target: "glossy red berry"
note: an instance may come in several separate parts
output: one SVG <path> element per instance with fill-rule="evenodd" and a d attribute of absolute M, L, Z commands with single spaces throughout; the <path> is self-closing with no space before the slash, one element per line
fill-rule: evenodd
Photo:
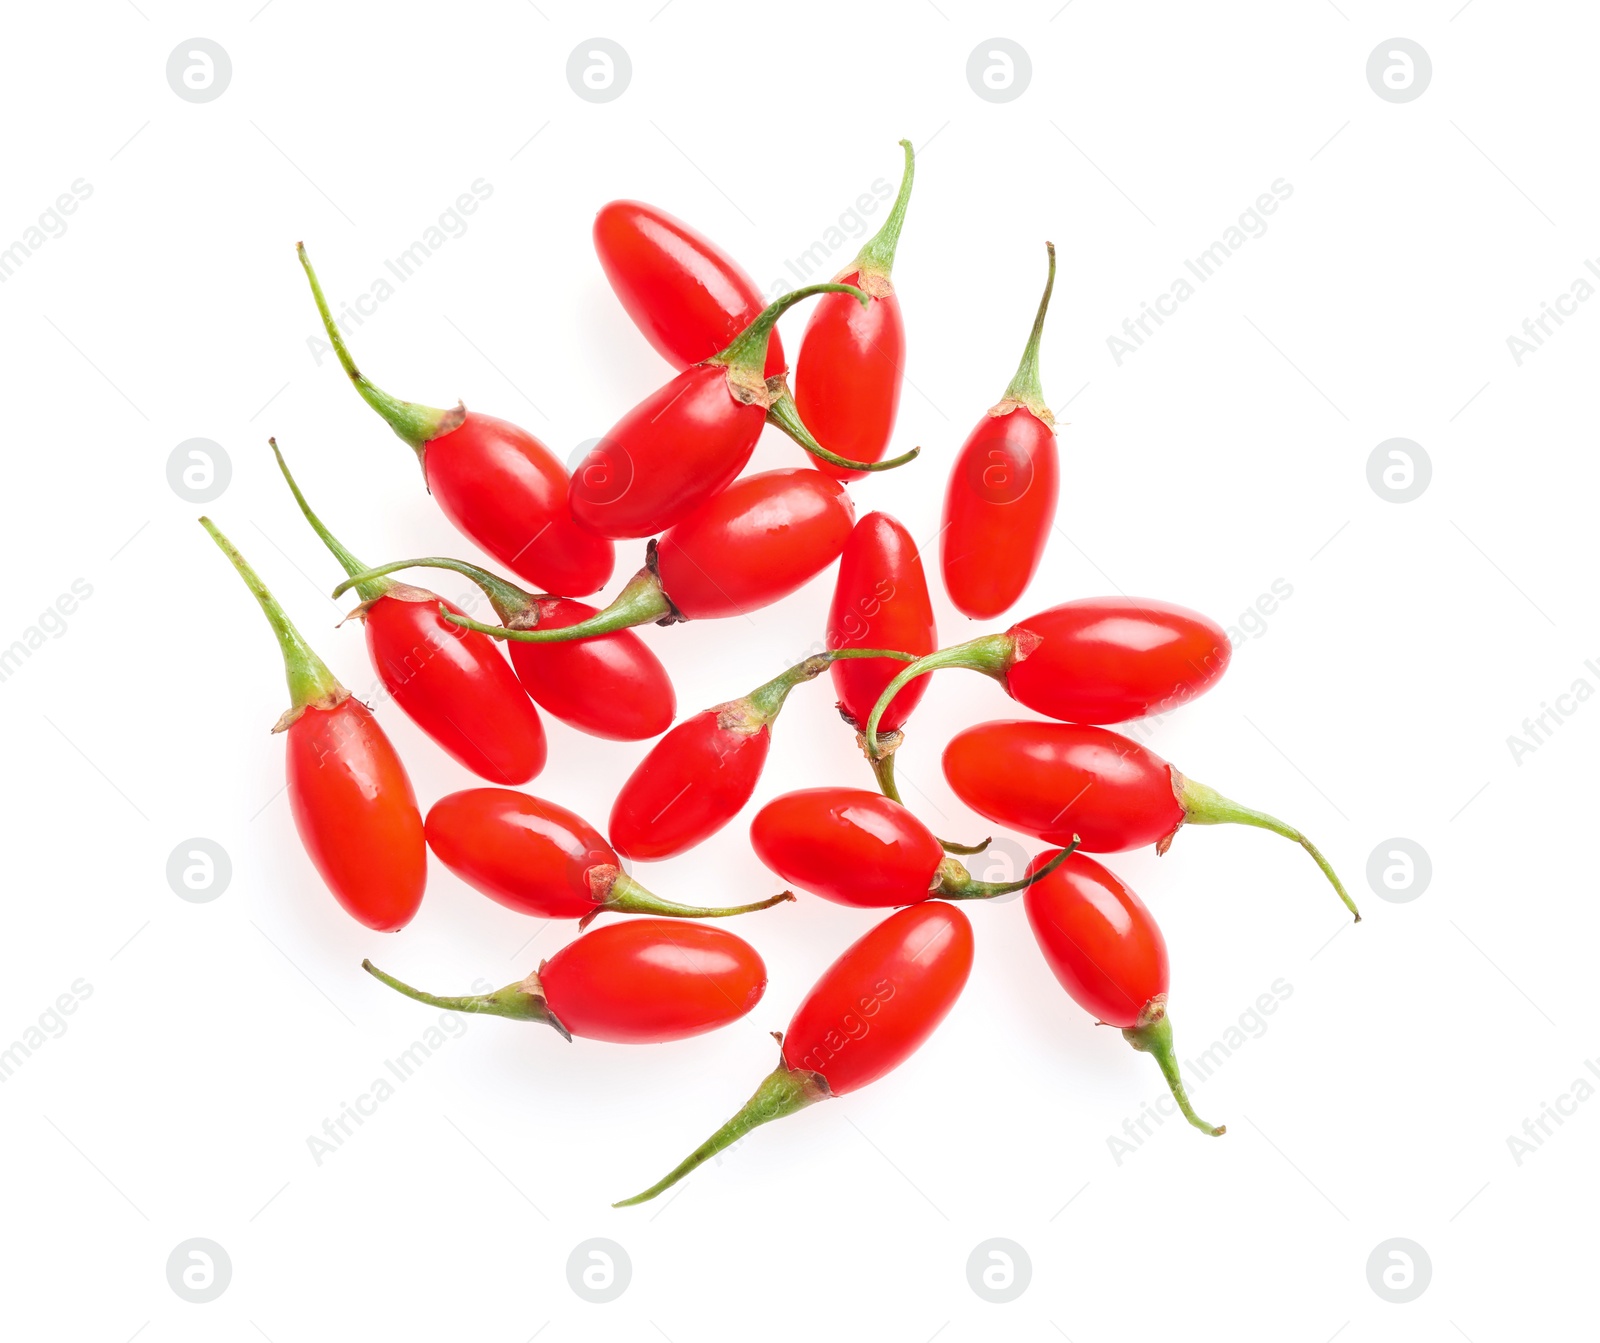
<path fill-rule="evenodd" d="M 874 1082 L 907 1060 L 929 1037 L 953 1007 L 970 974 L 973 958 L 972 926 L 955 906 L 932 900 L 895 913 L 857 940 L 826 970 L 796 1012 L 782 1038 L 779 1065 L 738 1113 L 657 1184 L 615 1206 L 628 1206 L 652 1199 L 759 1125 L 784 1117 L 820 1100 L 841 1096 Z"/>
<path fill-rule="evenodd" d="M 236 549 L 206 517 L 200 521 L 255 596 L 280 643 L 292 704 L 273 730 L 286 734 L 287 795 L 298 834 L 317 871 L 344 909 L 365 926 L 378 931 L 395 931 L 407 925 L 419 908 L 428 875 L 422 823 L 408 776 L 397 754 L 368 708 L 352 697 L 305 642 L 267 588 Z"/>
<path fill-rule="evenodd" d="M 1002 399 L 988 411 L 958 452 L 947 484 L 941 533 L 941 564 L 946 588 L 955 607 L 971 618 L 990 619 L 1011 608 L 1038 570 L 1055 517 L 1060 480 L 1054 418 L 1043 400 L 1038 367 L 1039 343 L 1054 281 L 1056 252 L 1049 243 L 1049 277 L 1019 369 Z"/>
<path fill-rule="evenodd" d="M 333 318 L 302 244 L 298 249 L 329 343 L 359 394 L 418 455 L 429 492 L 455 526 L 512 571 L 543 590 L 579 597 L 597 591 L 609 578 L 615 563 L 611 542 L 577 524 L 567 506 L 568 476 L 563 464 L 532 434 L 512 423 L 458 407 L 446 410 L 401 400 L 377 388 L 358 369 Z"/>
<path fill-rule="evenodd" d="M 573 1036 L 619 1043 L 661 1043 L 700 1035 L 746 1015 L 761 999 L 767 983 L 766 967 L 751 945 L 726 930 L 705 924 L 646 918 L 600 927 L 569 943 L 522 980 L 491 993 L 445 998 L 414 989 L 365 961 L 362 968 L 406 996 L 436 1007 L 548 1024 L 570 1040 Z"/>
<path fill-rule="evenodd" d="M 509 908 L 542 918 L 576 918 L 585 923 L 605 910 L 686 918 L 719 917 L 761 909 L 794 897 L 788 894 L 744 906 L 708 908 L 681 905 L 655 897 L 621 869 L 619 857 L 601 834 L 579 816 L 554 803 L 507 789 L 477 788 L 448 795 L 436 802 L 426 818 L 426 841 L 437 857 L 466 883 Z"/>
<path fill-rule="evenodd" d="M 1226 1129 L 1212 1126 L 1195 1114 L 1186 1093 L 1174 1048 L 1168 1008 L 1169 971 L 1167 947 L 1158 925 L 1139 897 L 1104 866 L 1081 854 L 1074 854 L 1049 874 L 1041 870 L 1052 858 L 1047 853 L 1034 860 L 1042 875 L 1027 891 L 1025 903 L 1030 926 L 1049 966 L 1066 992 L 1099 1022 L 1119 1028 L 1132 1047 L 1154 1056 L 1182 1113 L 1192 1125 L 1210 1136 L 1220 1136 Z"/>
<path fill-rule="evenodd" d="M 1144 598 L 1100 597 L 1063 603 L 1018 622 L 1002 634 L 985 636 L 933 653 L 899 670 L 880 698 L 874 713 L 890 715 L 902 688 L 928 672 L 946 668 L 978 670 L 1000 682 L 1007 694 L 1028 708 L 1063 721 L 1095 724 L 1114 723 L 1174 710 L 1205 692 L 1221 678 L 1231 659 L 1231 646 L 1222 628 L 1202 614 L 1168 603 Z M 869 749 L 879 724 L 869 716 L 867 732 Z"/>
<path fill-rule="evenodd" d="M 858 286 L 872 297 L 867 306 L 853 305 L 835 295 L 823 296 L 810 314 L 796 363 L 794 396 L 801 418 L 822 445 L 848 459 L 878 463 L 888 450 L 898 413 L 906 354 L 905 324 L 890 272 L 913 186 L 914 160 L 910 141 L 902 141 L 905 165 L 899 193 L 885 222 L 839 279 L 844 284 Z M 861 478 L 865 473 L 818 461 L 818 469 L 845 481 Z"/>
<path fill-rule="evenodd" d="M 957 734 L 947 745 L 942 760 L 947 781 L 966 804 L 990 819 L 1053 843 L 1064 843 L 1070 835 L 1079 836 L 1085 852 L 1114 852 L 1153 844 L 1164 853 L 1182 825 L 1236 823 L 1266 829 L 1297 842 L 1312 857 L 1356 919 L 1361 915 L 1327 860 L 1300 831 L 1265 813 L 1242 806 L 1182 774 L 1156 754 L 1128 738 L 1102 728 L 1062 723 L 1011 721 L 980 724 Z"/>

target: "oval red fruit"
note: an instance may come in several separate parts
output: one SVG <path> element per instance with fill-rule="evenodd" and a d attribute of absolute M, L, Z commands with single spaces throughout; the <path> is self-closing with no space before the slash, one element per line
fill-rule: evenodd
<path fill-rule="evenodd" d="M 588 734 L 614 740 L 645 740 L 666 731 L 676 714 L 676 693 L 665 667 L 643 641 L 629 629 L 587 639 L 539 644 L 507 641 L 511 662 L 527 695 L 558 719 Z M 596 608 L 585 603 L 563 598 L 538 599 L 536 628 L 565 628 L 596 615 Z"/>
<path fill-rule="evenodd" d="M 632 200 L 616 200 L 600 208 L 593 226 L 593 244 L 609 283 L 631 319 L 658 352 L 679 370 L 698 364 L 725 348 L 763 308 L 764 301 L 753 281 L 726 253 L 689 225 L 654 206 Z M 765 373 L 768 378 L 784 371 L 786 364 L 780 340 L 775 332 L 768 347 Z"/>
<path fill-rule="evenodd" d="M 1159 928 L 1140 898 L 1107 868 L 1081 853 L 1072 853 L 1058 869 L 1028 887 L 1023 898 L 1029 923 L 1046 960 L 1058 981 L 1074 1001 L 1103 1023 L 1127 1030 L 1138 1026 L 1151 999 L 1167 994 L 1170 980 L 1167 949 Z M 1030 872 L 1046 864 L 1054 855 L 1046 852 L 1035 859 Z"/>
<path fill-rule="evenodd" d="M 1063 603 L 1021 621 L 1010 630 L 1018 652 L 1006 673 L 1006 689 L 1020 704 L 1065 722 L 1107 724 L 1170 711 L 1207 691 L 1226 671 L 1233 651 L 1225 633 L 1213 620 L 1186 608 L 1149 598 L 1099 597 Z"/>
<path fill-rule="evenodd" d="M 427 844 L 449 869 L 475 889 L 513 910 L 545 918 L 584 918 L 597 907 L 586 874 L 596 866 L 619 866 L 617 855 L 601 834 L 575 813 L 550 802 L 508 789 L 476 788 L 449 794 L 434 804 L 426 819 Z"/>
<path fill-rule="evenodd" d="M 396 931 L 405 926 L 418 911 L 426 883 L 426 858 L 422 823 L 410 781 L 394 748 L 365 705 L 351 696 L 329 710 L 307 705 L 286 730 L 288 795 L 295 824 L 308 855 L 339 903 L 362 924 L 377 931 Z"/>
<path fill-rule="evenodd" d="M 493 783 L 510 785 L 528 782 L 542 770 L 548 753 L 545 735 L 535 707 L 491 639 L 441 619 L 439 605 L 460 614 L 460 609 L 429 594 L 426 600 L 413 601 L 386 594 L 367 605 L 363 613 L 368 653 L 379 676 L 399 706 L 457 762 Z"/>
<path fill-rule="evenodd" d="M 921 657 L 937 648 L 936 623 L 920 556 L 907 528 L 888 514 L 876 511 L 859 519 L 843 550 L 827 626 L 827 644 L 830 649 L 860 647 L 892 649 Z M 888 659 L 866 658 L 836 661 L 830 670 L 841 712 L 859 728 L 864 726 L 880 694 L 905 664 Z M 886 733 L 902 727 L 927 689 L 927 677 L 907 683 L 883 714 L 878 731 Z"/>
<path fill-rule="evenodd" d="M 537 972 L 551 1010 L 575 1036 L 621 1043 L 652 1043 L 683 1039 L 713 1030 L 746 1015 L 763 997 L 768 973 L 760 955 L 739 936 L 711 925 L 679 920 L 639 918 L 612 924 L 590 931 L 557 952 Z"/>
<path fill-rule="evenodd" d="M 656 557 L 661 586 L 675 607 L 688 619 L 717 618 L 744 614 L 788 596 L 837 559 L 847 543 L 856 514 L 847 493 L 840 483 L 810 468 L 789 468 L 753 474 L 739 479 L 661 537 Z"/>
<path fill-rule="evenodd" d="M 750 824 L 750 839 L 757 857 L 784 881 L 833 902 L 855 907 L 896 907 L 927 900 L 945 854 L 934 835 L 904 807 L 878 793 L 853 788 L 825 787 L 794 791 L 777 797 L 759 810 Z"/>
<path fill-rule="evenodd" d="M 961 800 L 986 818 L 1062 846 L 1077 833 L 1086 852 L 1115 852 L 1157 843 L 1171 835 L 1185 820 L 1169 764 L 1139 744 L 1104 728 L 1062 723 L 1011 721 L 980 724 L 956 734 L 944 749 L 943 764 L 946 778 Z"/>
<path fill-rule="evenodd" d="M 821 1075 L 832 1096 L 840 1096 L 873 1082 L 900 1065 L 928 1039 L 954 1005 L 969 976 L 973 960 L 973 935 L 967 917 L 948 903 L 933 900 L 894 913 L 850 946 L 823 974 L 792 1018 L 783 1040 L 782 1057 L 790 1070 Z"/>

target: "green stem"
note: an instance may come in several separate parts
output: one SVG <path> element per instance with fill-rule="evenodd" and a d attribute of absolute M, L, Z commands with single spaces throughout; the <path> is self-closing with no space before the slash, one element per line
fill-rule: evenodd
<path fill-rule="evenodd" d="M 883 754 L 876 757 L 866 750 L 864 735 L 857 733 L 858 744 L 873 771 L 881 793 L 890 800 L 902 806 L 906 806 L 898 791 L 894 768 L 895 753 L 902 740 L 902 734 L 897 731 L 879 738 Z M 941 839 L 937 840 L 947 853 L 963 856 L 971 856 L 983 853 L 992 842 L 992 836 L 975 845 L 967 845 Z"/>
<path fill-rule="evenodd" d="M 705 362 L 727 367 L 732 375 L 745 385 L 765 387 L 764 371 L 770 338 L 779 317 L 797 302 L 824 293 L 846 293 L 855 297 L 865 308 L 871 297 L 859 288 L 832 282 L 825 282 L 806 286 L 783 295 L 765 308 L 725 348 Z"/>
<path fill-rule="evenodd" d="M 302 637 L 272 594 L 237 549 L 209 519 L 203 516 L 199 521 L 232 564 L 259 603 L 278 641 L 282 653 L 291 701 L 290 714 L 294 714 L 309 705 L 336 702 L 348 696 L 348 692 Z"/>
<path fill-rule="evenodd" d="M 914 172 L 914 154 L 911 141 L 903 139 L 899 143 L 904 152 L 904 165 L 902 179 L 898 193 L 889 213 L 879 230 L 862 248 L 855 261 L 853 268 L 859 275 L 888 278 L 892 270 L 898 243 L 912 191 Z"/>
<path fill-rule="evenodd" d="M 949 854 L 960 856 L 974 856 L 984 853 L 993 841 L 991 836 L 975 845 L 967 845 L 955 842 L 939 839 L 940 846 Z"/>
<path fill-rule="evenodd" d="M 681 618 L 666 595 L 652 567 L 648 565 L 634 576 L 611 604 L 583 622 L 555 629 L 524 629 L 485 624 L 441 608 L 442 618 L 460 626 L 504 640 L 538 643 L 560 642 L 597 637 L 652 622 L 668 622 Z M 532 603 L 532 597 L 482 571 L 472 572 L 476 567 L 441 556 L 397 561 L 372 569 L 345 581 L 334 590 L 335 597 L 359 580 L 371 579 L 408 567 L 437 567 L 463 573 L 484 588 L 502 619 L 516 619 L 519 613 L 509 605 L 519 596 Z M 503 612 L 501 602 L 509 604 Z"/>
<path fill-rule="evenodd" d="M 913 654 L 892 650 L 849 648 L 829 651 L 807 658 L 756 689 L 743 698 L 743 704 L 748 706 L 749 716 L 758 723 L 771 723 L 779 714 L 790 692 L 798 685 L 816 678 L 836 661 L 857 658 L 885 658 L 909 662 L 913 660 Z"/>
<path fill-rule="evenodd" d="M 767 1077 L 737 1114 L 720 1128 L 665 1177 L 644 1191 L 612 1205 L 616 1207 L 633 1206 L 653 1199 L 720 1152 L 731 1146 L 757 1127 L 792 1114 L 829 1096 L 826 1084 L 817 1074 L 794 1071 L 781 1061 L 778 1067 Z"/>
<path fill-rule="evenodd" d="M 705 907 L 684 905 L 658 897 L 620 869 L 602 867 L 590 870 L 590 881 L 597 898 L 596 908 L 580 920 L 579 928 L 584 928 L 602 913 L 606 911 L 678 918 L 725 918 L 768 909 L 780 903 L 795 901 L 796 897 L 790 890 L 762 900 L 737 906 Z"/>
<path fill-rule="evenodd" d="M 1174 770 L 1174 790 L 1187 822 L 1195 824 L 1218 824 L 1235 823 L 1264 829 L 1296 842 L 1310 855 L 1327 878 L 1357 922 L 1361 921 L 1360 912 L 1332 867 L 1317 847 L 1299 830 L 1266 813 L 1242 806 L 1208 787 L 1186 778 Z"/>
<path fill-rule="evenodd" d="M 452 571 L 464 575 L 484 592 L 502 623 L 509 627 L 517 627 L 516 622 L 527 620 L 530 612 L 536 612 L 539 598 L 475 564 L 447 557 L 425 557 L 394 562 L 374 569 L 359 568 L 350 570 L 351 578 L 337 587 L 332 595 L 337 597 L 354 586 L 359 592 L 363 584 L 376 581 L 379 576 L 405 568 L 422 567 Z"/>
<path fill-rule="evenodd" d="M 1047 424 L 1053 425 L 1055 419 L 1044 402 L 1039 371 L 1039 349 L 1044 324 L 1052 293 L 1056 270 L 1056 258 L 1053 243 L 1046 242 L 1049 257 L 1047 281 L 1028 340 L 1016 373 L 1007 388 L 1000 405 L 1012 402 L 1020 404 Z"/>
<path fill-rule="evenodd" d="M 358 575 L 368 568 L 334 537 L 311 508 L 294 479 L 274 438 L 269 438 L 269 444 L 275 456 L 281 472 L 305 518 L 315 532 L 349 575 Z M 393 585 L 384 580 L 368 579 L 354 585 L 362 602 L 371 602 L 382 596 Z"/>
<path fill-rule="evenodd" d="M 965 867 L 953 857 L 945 857 L 937 872 L 937 882 L 931 894 L 940 898 L 952 900 L 988 899 L 1022 890 L 1047 877 L 1078 849 L 1081 841 L 1075 834 L 1070 842 L 1046 864 L 1033 873 L 1005 884 L 975 880 Z"/>
<path fill-rule="evenodd" d="M 984 636 L 928 654 L 901 670 L 885 688 L 870 714 L 864 733 L 869 756 L 877 756 L 881 749 L 877 739 L 877 726 L 883 713 L 906 683 L 936 669 L 963 668 L 982 672 L 1005 684 L 1006 675 L 1016 658 L 1016 638 L 1009 633 Z"/>
<path fill-rule="evenodd" d="M 1187 1096 L 1174 1050 L 1171 1024 L 1166 1011 L 1165 995 L 1160 995 L 1143 1009 L 1141 1024 L 1123 1030 L 1124 1037 L 1136 1049 L 1153 1055 L 1181 1111 L 1191 1125 L 1210 1136 L 1222 1136 L 1226 1131 L 1225 1126 L 1213 1126 L 1197 1115 Z"/>
<path fill-rule="evenodd" d="M 419 1002 L 442 1009 L 471 1013 L 498 1015 L 509 1019 L 537 1022 L 550 1025 L 570 1043 L 571 1032 L 549 1006 L 537 974 L 531 974 L 525 979 L 488 994 L 442 997 L 418 990 L 379 969 L 369 960 L 363 960 L 361 967 L 374 977 L 402 994 Z"/>
<path fill-rule="evenodd" d="M 362 397 L 421 458 L 428 443 L 460 427 L 467 415 L 463 404 L 446 410 L 400 400 L 376 387 L 359 371 L 345 344 L 343 336 L 332 315 L 303 243 L 297 243 L 297 254 L 309 281 L 314 300 L 330 343 L 342 367 Z"/>
<path fill-rule="evenodd" d="M 872 769 L 881 794 L 898 805 L 905 806 L 897 786 L 894 763 L 896 750 L 903 739 L 899 733 L 885 734 L 880 744 L 885 747 L 883 755 L 875 756 L 866 750 L 864 735 L 859 734 L 863 753 Z"/>
<path fill-rule="evenodd" d="M 820 445 L 800 418 L 798 410 L 785 380 L 780 377 L 771 381 L 778 384 L 775 396 L 767 411 L 767 421 L 781 430 L 808 453 L 841 469 L 868 472 L 878 472 L 894 469 L 915 459 L 920 453 L 920 447 L 916 447 L 898 456 L 878 462 L 861 462 L 846 458 Z"/>

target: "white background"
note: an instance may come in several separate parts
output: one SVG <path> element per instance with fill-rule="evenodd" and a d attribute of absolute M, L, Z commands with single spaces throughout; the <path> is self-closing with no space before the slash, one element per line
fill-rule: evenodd
<path fill-rule="evenodd" d="M 103 0 L 9 11 L 3 247 L 81 176 L 94 193 L 0 288 L 8 553 L 0 645 L 19 637 L 80 577 L 94 593 L 0 688 L 8 760 L 6 924 L 0 940 L 0 1042 L 18 1038 L 79 978 L 93 994 L 0 1088 L 7 1334 L 48 1339 L 488 1339 L 984 1338 L 1503 1339 L 1549 1336 L 1583 1324 L 1599 1103 L 1585 1104 L 1518 1166 L 1506 1138 L 1571 1087 L 1592 1054 L 1594 701 L 1517 764 L 1506 740 L 1600 655 L 1593 605 L 1594 387 L 1600 304 L 1584 306 L 1518 367 L 1505 343 L 1600 250 L 1593 158 L 1595 17 L 1578 5 L 1302 3 L 1237 5 L 619 4 L 326 5 Z M 763 1130 L 668 1201 L 612 1212 L 730 1114 L 774 1063 L 771 1039 L 815 977 L 875 916 L 807 899 L 740 924 L 769 962 L 769 994 L 746 1022 L 656 1050 L 592 1044 L 497 1020 L 473 1021 L 320 1167 L 306 1142 L 432 1022 L 358 970 L 363 955 L 440 992 L 515 979 L 571 936 L 488 903 L 435 864 L 422 914 L 397 938 L 367 933 L 337 910 L 297 845 L 281 790 L 283 678 L 263 620 L 165 477 L 174 445 L 199 435 L 224 445 L 234 477 L 211 511 L 349 686 L 372 686 L 360 635 L 325 594 L 339 574 L 295 512 L 264 444 L 275 433 L 315 505 L 361 557 L 473 552 L 428 501 L 409 453 L 308 346 L 315 318 L 292 248 L 304 237 L 335 302 L 351 300 L 480 176 L 493 196 L 351 339 L 365 368 L 397 394 L 516 418 L 565 457 L 669 374 L 611 296 L 588 243 L 594 209 L 617 195 L 654 201 L 720 240 L 766 287 L 899 160 L 901 135 L 919 146 L 918 182 L 895 271 L 911 343 L 898 440 L 924 458 L 853 493 L 931 538 L 950 456 L 1013 372 L 1053 238 L 1062 263 L 1042 361 L 1064 460 L 1058 531 L 1018 614 L 1108 590 L 1169 598 L 1232 624 L 1279 578 L 1294 588 L 1217 688 L 1148 738 L 1186 773 L 1304 826 L 1342 871 L 1368 917 L 1354 928 L 1303 853 L 1262 831 L 1203 829 L 1110 862 L 1152 905 L 1170 942 L 1179 1051 L 1199 1053 L 1281 978 L 1293 996 L 1193 1097 L 1225 1139 L 1167 1123 L 1119 1166 L 1106 1140 L 1163 1091 L 1155 1068 L 1066 1000 L 1035 951 L 1018 901 L 973 910 L 979 957 L 967 993 L 925 1050 L 882 1084 Z M 752 689 L 820 638 L 831 579 L 745 620 L 648 630 L 689 712 Z M 960 725 L 1015 712 L 992 682 L 946 673 L 913 718 L 900 774 L 930 823 L 963 837 L 987 832 L 943 783 L 936 753 Z M 798 786 L 870 780 L 822 682 L 791 698 L 758 799 Z M 1172 319 L 1119 367 L 1106 341 L 1280 177 L 1293 197 Z M 644 745 L 601 743 L 550 723 L 551 764 L 532 788 L 599 821 Z M 699 903 L 775 889 L 747 848 L 745 817 L 691 855 L 640 872 L 662 894 Z M 233 82 L 214 103 L 180 101 L 164 78 L 168 53 L 198 34 L 229 51 Z M 581 101 L 564 77 L 569 52 L 598 33 L 626 47 L 633 82 L 609 104 Z M 1398 34 L 1432 55 L 1433 83 L 1414 103 L 1386 103 L 1366 83 L 1368 53 Z M 183 903 L 166 883 L 168 854 L 195 835 L 227 849 L 233 882 L 212 904 Z M 194 1306 L 167 1286 L 167 1255 L 192 1236 L 225 1246 L 234 1276 L 218 1301 Z M 1413 903 L 1384 902 L 1366 884 L 1368 855 L 1398 835 L 1432 856 L 1432 885 Z M 1367 1284 L 1368 1254 L 1394 1236 L 1425 1247 L 1433 1282 L 1413 1304 L 1389 1304 Z M 1399 435 L 1424 445 L 1434 478 L 1415 503 L 1380 499 L 1365 473 L 1374 446 Z M 1000 105 L 968 87 L 968 53 L 999 34 L 1030 53 L 1032 86 Z M 593 1236 L 625 1247 L 633 1280 L 608 1306 L 568 1288 L 568 1254 Z M 1025 1248 L 1033 1281 L 1007 1306 L 968 1287 L 967 1256 L 991 1236 Z M 474 781 L 385 705 L 423 804 Z M 798 451 L 774 431 L 753 465 L 793 465 Z M 935 593 L 946 642 L 974 633 Z M 612 591 L 638 563 L 624 544 Z"/>

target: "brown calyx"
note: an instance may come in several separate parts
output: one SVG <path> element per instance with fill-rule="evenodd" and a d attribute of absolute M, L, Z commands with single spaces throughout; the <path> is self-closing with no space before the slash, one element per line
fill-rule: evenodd
<path fill-rule="evenodd" d="M 1009 414 L 1018 409 L 1026 410 L 1054 432 L 1056 425 L 1055 415 L 1043 403 L 1033 404 L 1011 397 L 1006 397 L 988 409 L 988 415 L 997 418 Z"/>
<path fill-rule="evenodd" d="M 290 708 L 277 720 L 271 730 L 273 735 L 287 730 L 309 709 L 331 711 L 352 697 L 349 690 L 340 685 L 336 690 L 318 698 Z"/>

